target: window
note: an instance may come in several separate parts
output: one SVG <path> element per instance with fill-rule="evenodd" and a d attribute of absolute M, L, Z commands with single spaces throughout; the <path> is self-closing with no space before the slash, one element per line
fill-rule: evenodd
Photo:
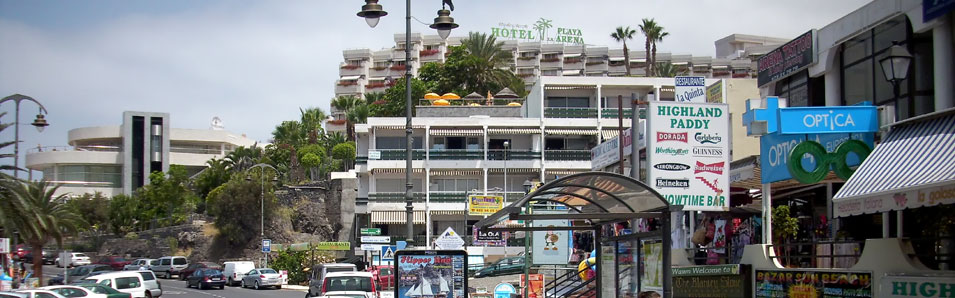
<path fill-rule="evenodd" d="M 569 138 L 553 137 L 549 137 L 545 139 L 545 150 L 588 150 L 592 147 L 589 139 L 583 138 Z"/>
<path fill-rule="evenodd" d="M 775 95 L 784 98 L 788 99 L 788 106 L 793 107 L 802 107 L 811 106 L 808 83 L 808 71 L 804 70 L 800 72 L 778 81 L 775 88 Z"/>
<path fill-rule="evenodd" d="M 116 289 L 127 289 L 136 288 L 140 287 L 140 279 L 136 277 L 119 277 L 115 279 L 116 285 Z"/>
<path fill-rule="evenodd" d="M 590 107 L 590 97 L 561 97 L 549 96 L 545 102 L 545 107 L 558 107 L 581 108 L 586 108 Z"/>
<path fill-rule="evenodd" d="M 171 259 L 161 259 L 160 261 L 161 265 L 170 265 L 171 263 Z"/>
<path fill-rule="evenodd" d="M 549 137 L 545 139 L 545 150 L 563 150 L 564 148 L 564 139 L 562 138 L 555 138 Z"/>
<path fill-rule="evenodd" d="M 39 298 L 56 298 L 55 296 L 45 293 L 36 293 L 34 297 Z"/>
<path fill-rule="evenodd" d="M 151 272 L 140 272 L 141 276 L 144 281 L 155 280 L 155 275 Z"/>
<path fill-rule="evenodd" d="M 184 258 L 174 258 L 173 260 L 173 264 L 176 265 L 183 265 L 187 264 L 186 259 Z"/>
<path fill-rule="evenodd" d="M 406 140 L 404 136 L 398 136 L 394 137 L 388 136 L 381 136 L 376 138 L 376 149 L 406 149 Z M 412 137 L 412 145 L 414 149 L 422 149 L 423 147 L 422 137 Z"/>
<path fill-rule="evenodd" d="M 98 282 L 100 284 L 108 287 L 112 287 L 112 284 L 110 280 L 109 279 L 105 279 Z"/>
<path fill-rule="evenodd" d="M 380 178 L 376 180 L 376 192 L 404 192 L 405 188 L 405 179 L 401 178 L 393 179 Z M 413 188 L 411 189 L 415 192 L 419 192 L 422 191 L 422 179 L 412 179 Z"/>
<path fill-rule="evenodd" d="M 433 179 L 432 182 L 431 191 L 444 192 L 465 192 L 474 189 L 478 189 L 478 179 Z"/>
<path fill-rule="evenodd" d="M 327 277 L 325 281 L 328 291 L 363 291 L 368 292 L 372 291 L 372 285 L 370 277 L 352 276 L 347 277 Z"/>

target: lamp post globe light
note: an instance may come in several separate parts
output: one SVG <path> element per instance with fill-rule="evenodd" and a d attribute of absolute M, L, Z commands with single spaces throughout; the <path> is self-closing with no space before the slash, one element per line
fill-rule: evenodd
<path fill-rule="evenodd" d="M 261 169 L 260 182 L 261 180 L 260 191 L 260 240 L 265 240 L 264 233 L 264 186 L 265 168 L 270 168 L 274 171 L 276 171 L 276 176 L 273 177 L 272 182 L 277 182 L 278 181 L 277 177 L 278 173 L 277 169 L 272 166 L 268 164 L 262 163 L 254 165 L 247 170 L 250 172 L 256 168 Z M 268 256 L 266 252 L 265 257 L 265 267 L 267 267 L 268 261 Z M 251 181 L 252 179 L 251 175 L 247 174 L 246 181 Z"/>
<path fill-rule="evenodd" d="M 18 94 L 14 94 L 0 99 L 0 105 L 11 100 L 15 102 L 15 113 L 14 130 L 15 134 L 14 147 L 14 177 L 17 178 L 20 170 L 19 165 L 19 109 L 21 101 L 28 100 L 26 101 L 31 101 L 38 105 L 39 111 L 31 125 L 37 128 L 38 132 L 42 132 L 49 124 L 46 120 L 44 114 L 49 114 L 45 108 L 41 103 L 29 96 Z"/>
<path fill-rule="evenodd" d="M 887 56 L 879 60 L 885 79 L 893 85 L 894 99 L 898 100 L 900 89 L 899 84 L 906 79 L 912 59 L 912 55 L 907 51 L 905 47 L 901 45 L 896 41 L 889 50 Z"/>
<path fill-rule="evenodd" d="M 406 219 L 407 232 L 405 240 L 410 243 L 414 242 L 413 235 L 413 195 L 412 190 L 413 186 L 411 174 L 412 170 L 412 155 L 413 151 L 412 126 L 411 61 L 411 0 L 406 0 L 405 35 L 405 65 L 406 117 L 406 164 L 405 175 L 406 181 L 405 185 Z M 437 30 L 442 39 L 446 39 L 452 29 L 459 27 L 450 16 L 450 11 L 454 10 L 452 0 L 442 0 L 442 9 L 438 11 L 438 16 L 430 27 Z M 365 0 L 366 4 L 362 6 L 362 10 L 356 14 L 365 19 L 367 24 L 372 28 L 376 27 L 380 18 L 388 14 L 376 0 Z"/>

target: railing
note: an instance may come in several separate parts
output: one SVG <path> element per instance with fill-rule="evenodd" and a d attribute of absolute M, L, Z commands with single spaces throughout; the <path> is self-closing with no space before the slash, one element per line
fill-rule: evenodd
<path fill-rule="evenodd" d="M 788 267 L 813 268 L 848 268 L 853 266 L 858 260 L 864 247 L 865 241 L 818 241 L 814 242 L 809 242 L 778 244 L 773 244 L 769 246 L 776 251 L 774 258 L 778 259 L 781 264 Z"/>
<path fill-rule="evenodd" d="M 378 149 L 381 155 L 380 160 L 402 160 L 406 159 L 406 149 Z M 424 149 L 414 149 L 411 157 L 415 160 L 423 160 L 425 156 L 425 152 Z"/>
<path fill-rule="evenodd" d="M 580 270 L 571 270 L 555 278 L 544 286 L 545 290 L 545 297 L 549 298 L 564 297 L 577 297 L 584 298 L 596 296 L 596 287 L 593 286 L 595 282 L 596 278 L 592 278 L 586 281 L 581 280 L 580 275 L 591 268 L 587 267 Z"/>
<path fill-rule="evenodd" d="M 572 161 L 587 161 L 591 160 L 591 150 L 545 150 L 544 154 L 545 160 Z"/>
<path fill-rule="evenodd" d="M 101 145 L 84 145 L 82 146 L 48 146 L 29 148 L 27 152 L 30 153 L 42 152 L 59 151 L 83 151 L 106 152 L 121 152 L 123 151 L 121 146 Z"/>
<path fill-rule="evenodd" d="M 462 203 L 466 201 L 467 196 L 467 192 L 430 192 L 430 202 L 458 203 Z M 368 194 L 368 200 L 371 202 L 405 202 L 405 192 L 374 192 Z M 414 202 L 424 202 L 426 198 L 425 192 L 413 192 Z"/>
<path fill-rule="evenodd" d="M 179 153 L 202 154 L 221 154 L 222 150 L 218 148 L 204 148 L 194 147 L 174 146 L 170 146 L 169 151 L 175 153 Z"/>
<path fill-rule="evenodd" d="M 504 196 L 505 198 L 505 202 L 508 204 L 512 202 L 514 202 L 523 198 L 526 194 L 522 192 L 508 191 L 505 196 L 503 192 L 493 192 L 489 191 L 487 194 L 490 196 Z"/>
<path fill-rule="evenodd" d="M 429 159 L 432 160 L 484 160 L 484 154 L 483 150 L 477 149 L 478 150 L 462 149 L 431 149 Z"/>
<path fill-rule="evenodd" d="M 604 108 L 601 112 L 601 118 L 611 118 L 616 119 L 618 116 L 618 108 Z M 632 108 L 623 108 L 623 115 L 625 119 L 632 119 L 633 113 Z M 646 119 L 646 109 L 639 109 L 639 115 L 640 119 Z"/>
<path fill-rule="evenodd" d="M 548 107 L 544 109 L 544 114 L 546 118 L 597 118 L 598 112 L 596 108 L 575 108 L 553 107 Z"/>
<path fill-rule="evenodd" d="M 367 164 L 368 158 L 367 156 L 357 156 L 355 160 L 355 163 L 358 164 Z"/>
<path fill-rule="evenodd" d="M 542 153 L 538 151 L 526 150 L 488 150 L 488 160 L 529 160 L 540 159 Z"/>
<path fill-rule="evenodd" d="M 465 202 L 467 198 L 467 192 L 430 192 L 430 202 L 451 202 L 458 203 Z"/>

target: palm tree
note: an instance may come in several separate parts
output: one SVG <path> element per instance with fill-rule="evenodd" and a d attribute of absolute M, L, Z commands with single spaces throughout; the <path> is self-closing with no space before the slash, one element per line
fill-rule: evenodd
<path fill-rule="evenodd" d="M 351 110 L 356 108 L 356 107 L 364 105 L 364 102 L 359 98 L 355 96 L 351 95 L 346 95 L 344 96 L 340 96 L 336 98 L 331 101 L 331 105 L 337 110 L 347 115 Z M 346 135 L 349 140 L 354 140 L 354 122 L 347 119 L 346 116 Z"/>
<path fill-rule="evenodd" d="M 362 123 L 366 123 L 368 118 L 370 114 L 370 106 L 362 104 L 353 108 L 346 113 L 347 123 L 351 123 L 352 125 Z"/>
<path fill-rule="evenodd" d="M 677 76 L 686 75 L 688 71 L 684 70 L 678 71 L 672 64 L 668 63 L 658 63 L 655 69 L 658 77 L 673 77 Z"/>
<path fill-rule="evenodd" d="M 629 76 L 631 75 L 631 71 L 629 65 L 629 51 L 626 42 L 628 39 L 632 39 L 634 34 L 636 34 L 636 30 L 632 30 L 629 26 L 626 27 L 617 27 L 615 31 L 611 35 L 612 38 L 617 41 L 623 43 L 623 49 L 626 66 L 626 75 Z"/>
<path fill-rule="evenodd" d="M 301 128 L 304 130 L 303 134 L 307 139 L 309 143 L 314 143 L 320 135 L 325 134 L 322 125 L 326 120 L 328 116 L 324 111 L 319 108 L 314 108 L 300 109 L 300 123 L 302 124 Z"/>
<path fill-rule="evenodd" d="M 653 62 L 654 72 L 656 74 L 655 68 L 659 65 L 657 65 L 656 55 L 657 51 L 657 43 L 662 42 L 663 38 L 669 35 L 669 33 L 664 31 L 664 28 L 661 26 L 657 26 L 653 32 L 652 48 L 652 52 L 651 56 L 653 59 L 652 64 Z"/>
<path fill-rule="evenodd" d="M 244 171 L 258 162 L 262 156 L 262 149 L 258 147 L 257 143 L 249 147 L 242 146 L 238 147 L 233 151 L 226 155 L 225 161 L 231 171 L 236 172 Z"/>
<path fill-rule="evenodd" d="M 470 32 L 468 37 L 462 40 L 461 39 L 461 44 L 471 55 L 479 58 L 488 63 L 493 67 L 501 67 L 506 65 L 511 61 L 513 57 L 510 51 L 503 50 L 503 41 L 497 41 L 495 37 L 491 35 L 477 32 Z"/>
<path fill-rule="evenodd" d="M 300 121 L 283 121 L 279 126 L 278 124 L 272 134 L 273 136 L 272 142 L 278 144 L 285 144 L 295 146 L 299 146 L 305 143 L 307 137 Z"/>
<path fill-rule="evenodd" d="M 646 58 L 645 65 L 646 77 L 654 76 L 654 69 L 653 65 L 655 56 L 651 56 L 652 52 L 652 46 L 657 39 L 657 34 L 660 30 L 656 29 L 659 27 L 655 20 L 651 18 L 650 19 L 644 18 L 641 25 L 639 25 L 641 32 L 646 36 L 645 43 L 645 48 Z"/>
<path fill-rule="evenodd" d="M 497 41 L 495 37 L 490 35 L 476 32 L 470 32 L 468 38 L 461 40 L 461 45 L 469 54 L 477 59 L 477 61 L 469 61 L 467 70 L 458 74 L 462 84 L 461 88 L 469 92 L 477 92 L 481 93 L 489 91 L 497 91 L 505 87 L 509 87 L 516 77 L 508 68 L 510 62 L 513 61 L 513 57 L 509 51 L 503 50 L 503 42 Z"/>
<path fill-rule="evenodd" d="M 49 241 L 54 240 L 60 246 L 64 237 L 77 232 L 80 226 L 86 224 L 83 220 L 66 202 L 67 198 L 66 194 L 54 195 L 59 186 L 51 186 L 45 181 L 27 182 L 18 183 L 14 189 L 17 204 L 21 208 L 17 216 L 22 218 L 21 224 L 18 228 L 21 238 L 31 247 L 34 252 L 40 252 Z M 37 253 L 33 254 L 33 275 L 41 279 L 39 284 L 43 284 L 42 263 L 42 254 Z"/>

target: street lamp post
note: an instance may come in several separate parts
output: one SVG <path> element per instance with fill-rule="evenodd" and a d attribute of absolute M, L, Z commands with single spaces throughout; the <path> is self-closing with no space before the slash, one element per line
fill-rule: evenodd
<path fill-rule="evenodd" d="M 413 151 L 412 124 L 411 61 L 411 45 L 410 41 L 411 31 L 411 0 L 406 0 L 406 6 L 405 55 L 405 60 L 406 116 L 406 164 L 405 175 L 406 181 L 405 185 L 406 219 L 407 232 L 406 241 L 413 242 L 413 195 L 412 190 L 413 186 L 411 174 L 412 170 L 412 155 Z M 429 27 L 437 30 L 442 39 L 446 39 L 452 29 L 459 27 L 450 16 L 450 11 L 444 8 L 447 4 L 453 11 L 453 5 L 450 0 L 442 0 L 442 9 L 438 11 L 438 16 Z M 378 24 L 379 18 L 387 15 L 377 0 L 365 0 L 366 4 L 362 6 L 362 10 L 356 14 L 365 19 L 368 25 L 373 28 Z"/>
<path fill-rule="evenodd" d="M 261 168 L 260 182 L 261 180 L 260 191 L 260 241 L 264 239 L 264 186 L 265 168 L 270 168 L 278 173 L 276 168 L 268 164 L 260 163 L 253 166 L 248 169 L 250 171 L 256 168 Z M 268 261 L 268 256 L 265 252 L 265 267 L 267 267 Z M 246 181 L 251 181 L 251 175 L 246 175 Z M 273 182 L 277 181 L 277 177 L 273 177 Z"/>
<path fill-rule="evenodd" d="M 507 203 L 507 162 L 508 158 L 509 146 L 510 145 L 509 141 L 504 141 L 503 145 L 504 147 L 504 158 L 503 181 L 503 204 L 506 205 Z"/>
<path fill-rule="evenodd" d="M 44 106 L 39 102 L 31 97 L 19 94 L 13 94 L 0 100 L 0 105 L 11 100 L 15 102 L 15 120 L 14 125 L 15 129 L 14 156 L 14 177 L 18 179 L 18 174 L 20 170 L 19 166 L 19 109 L 21 101 L 25 100 L 35 102 L 39 107 L 39 111 L 35 119 L 31 124 L 36 127 L 39 132 L 42 132 L 45 127 L 50 124 L 45 120 L 44 115 L 48 113 Z"/>
<path fill-rule="evenodd" d="M 893 85 L 894 99 L 898 100 L 900 89 L 899 85 L 901 81 L 905 80 L 907 76 L 910 64 L 913 56 L 907 51 L 905 47 L 901 45 L 896 41 L 889 50 L 887 56 L 879 60 L 885 79 Z"/>

